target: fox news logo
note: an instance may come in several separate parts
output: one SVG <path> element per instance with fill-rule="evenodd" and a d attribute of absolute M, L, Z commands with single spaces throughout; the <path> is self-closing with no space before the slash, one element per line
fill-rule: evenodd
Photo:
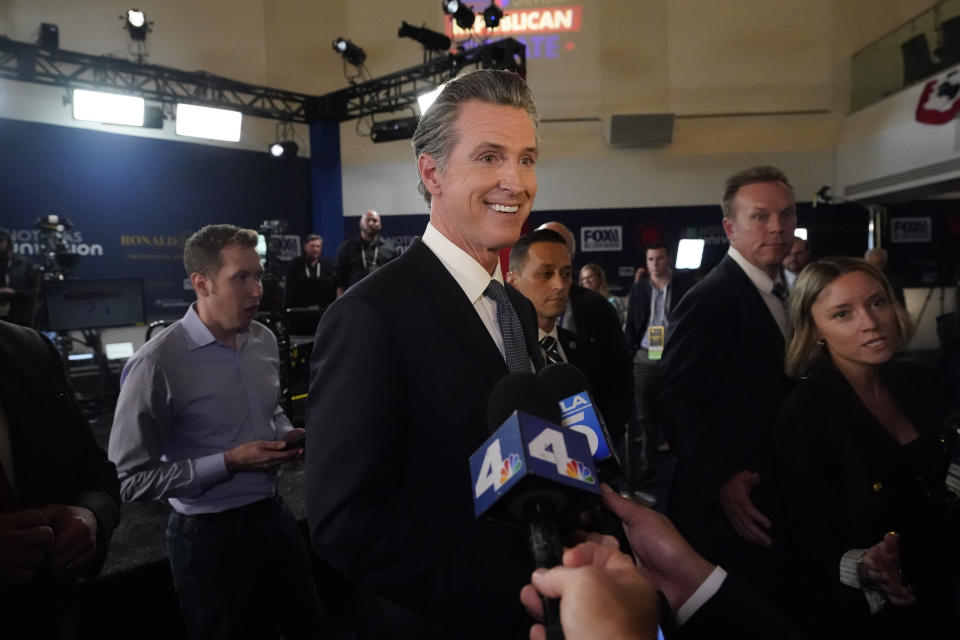
<path fill-rule="evenodd" d="M 932 239 L 932 218 L 928 217 L 921 217 L 917 218 L 895 218 L 891 219 L 891 241 L 897 243 L 918 243 L 930 242 Z"/>
<path fill-rule="evenodd" d="M 581 246 L 583 251 L 622 251 L 622 226 L 592 226 L 592 227 L 581 227 Z"/>

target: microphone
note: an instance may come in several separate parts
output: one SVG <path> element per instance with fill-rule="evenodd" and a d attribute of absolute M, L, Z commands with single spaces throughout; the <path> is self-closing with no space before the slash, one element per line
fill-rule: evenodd
<path fill-rule="evenodd" d="M 475 517 L 485 516 L 527 526 L 531 552 L 536 566 L 546 568 L 559 565 L 563 556 L 559 523 L 573 520 L 590 503 L 595 502 L 600 493 L 599 481 L 587 438 L 582 434 L 559 426 L 560 408 L 541 378 L 534 373 L 525 372 L 507 375 L 494 386 L 488 401 L 488 422 L 493 433 L 470 458 L 471 481 L 474 489 Z M 558 599 L 543 598 L 548 639 L 563 638 L 560 624 Z"/>
<path fill-rule="evenodd" d="M 601 413 L 597 411 L 591 395 L 589 383 L 580 369 L 568 363 L 555 363 L 545 367 L 539 373 L 561 411 L 561 425 L 573 431 L 583 433 L 589 442 L 600 480 L 618 488 L 625 483 L 626 478 Z M 617 539 L 623 552 L 629 553 L 630 545 L 619 518 L 603 506 L 598 504 L 594 511 L 596 529 Z"/>
<path fill-rule="evenodd" d="M 568 363 L 555 363 L 547 366 L 540 371 L 539 376 L 552 394 L 554 400 L 559 406 L 561 414 L 560 426 L 584 434 L 587 438 L 601 480 L 613 486 L 618 486 L 624 479 L 622 467 L 606 425 L 592 398 L 589 383 L 579 368 Z"/>

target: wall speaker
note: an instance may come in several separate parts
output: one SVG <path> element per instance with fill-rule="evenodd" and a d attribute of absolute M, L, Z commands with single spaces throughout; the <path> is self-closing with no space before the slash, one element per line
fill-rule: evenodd
<path fill-rule="evenodd" d="M 674 113 L 665 114 L 619 114 L 611 115 L 604 123 L 604 133 L 606 141 L 613 147 L 656 147 L 671 144 L 674 121 Z"/>

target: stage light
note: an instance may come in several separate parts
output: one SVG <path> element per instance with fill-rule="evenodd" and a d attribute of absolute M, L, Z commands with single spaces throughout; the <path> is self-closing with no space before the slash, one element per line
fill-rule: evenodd
<path fill-rule="evenodd" d="M 426 112 L 441 93 L 446 83 L 444 83 L 432 90 L 418 96 L 418 104 L 421 116 L 426 113 Z"/>
<path fill-rule="evenodd" d="M 42 23 L 40 26 L 37 43 L 40 47 L 47 49 L 55 50 L 59 48 L 59 32 L 57 24 L 47 23 Z"/>
<path fill-rule="evenodd" d="M 483 16 L 485 24 L 488 29 L 495 29 L 499 27 L 503 14 L 502 9 L 496 4 L 495 0 L 491 0 L 490 4 L 483 12 Z"/>
<path fill-rule="evenodd" d="M 354 66 L 359 67 L 365 62 L 366 55 L 362 48 L 361 48 L 350 41 L 343 38 L 337 38 L 333 43 L 333 48 L 345 61 Z"/>
<path fill-rule="evenodd" d="M 144 11 L 137 9 L 131 9 L 126 12 L 125 19 L 125 27 L 129 33 L 132 40 L 139 41 L 144 41 L 150 29 L 150 24 L 147 20 Z"/>
<path fill-rule="evenodd" d="M 97 122 L 108 124 L 116 124 L 132 126 L 144 126 L 144 99 L 140 97 L 118 94 L 74 89 L 72 102 L 74 119 Z"/>
<path fill-rule="evenodd" d="M 464 30 L 472 30 L 475 20 L 475 15 L 468 6 L 458 0 L 443 0 L 442 5 L 445 13 L 452 16 L 457 25 Z"/>
<path fill-rule="evenodd" d="M 676 264 L 676 269 L 698 269 L 701 265 L 705 242 L 703 239 L 681 239 L 678 246 Z"/>
<path fill-rule="evenodd" d="M 280 159 L 289 159 L 297 157 L 299 147 L 297 143 L 293 141 L 279 141 L 270 145 L 269 152 L 272 157 Z"/>
<path fill-rule="evenodd" d="M 178 103 L 176 109 L 176 131 L 178 135 L 233 142 L 238 142 L 241 136 L 242 116 L 240 112 L 228 110 Z"/>
<path fill-rule="evenodd" d="M 418 117 L 408 117 L 386 121 L 376 122 L 371 126 L 370 136 L 372 141 L 375 143 L 412 138 L 418 124 Z"/>
<path fill-rule="evenodd" d="M 401 28 L 398 31 L 398 37 L 402 38 L 407 37 L 419 42 L 427 51 L 443 51 L 448 50 L 451 46 L 451 42 L 450 38 L 443 34 L 431 30 L 424 27 L 416 27 L 403 20 Z"/>

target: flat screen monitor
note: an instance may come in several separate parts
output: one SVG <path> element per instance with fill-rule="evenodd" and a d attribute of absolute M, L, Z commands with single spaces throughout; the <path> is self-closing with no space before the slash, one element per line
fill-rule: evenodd
<path fill-rule="evenodd" d="M 705 243 L 704 239 L 681 239 L 678 246 L 676 264 L 676 269 L 699 269 L 701 264 Z"/>
<path fill-rule="evenodd" d="M 44 297 L 50 330 L 57 331 L 110 328 L 143 324 L 145 319 L 144 308 L 143 281 L 139 278 L 118 278 L 114 279 L 86 279 L 44 282 Z"/>

